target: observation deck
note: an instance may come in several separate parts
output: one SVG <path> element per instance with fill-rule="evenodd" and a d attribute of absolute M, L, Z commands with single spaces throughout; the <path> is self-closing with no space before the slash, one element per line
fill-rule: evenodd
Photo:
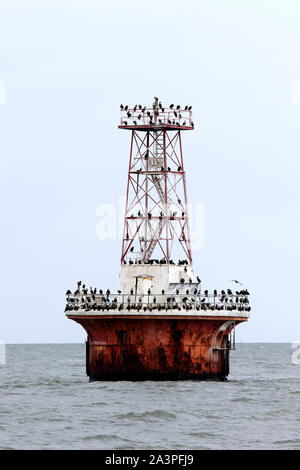
<path fill-rule="evenodd" d="M 119 128 L 124 129 L 145 131 L 154 130 L 194 130 L 194 124 L 192 120 L 192 106 L 171 105 L 167 107 L 163 106 L 160 101 L 154 101 L 152 108 L 140 105 L 136 105 L 131 108 L 121 105 L 120 110 L 121 110 L 120 123 Z"/>
<path fill-rule="evenodd" d="M 155 294 L 150 291 L 146 294 L 138 295 L 132 291 L 128 293 L 110 293 L 109 289 L 106 293 L 100 290 L 97 294 L 97 289 L 91 289 L 73 293 L 67 293 L 67 300 L 65 312 L 67 316 L 85 315 L 100 316 L 112 315 L 133 316 L 143 315 L 143 318 L 147 317 L 158 316 L 176 317 L 180 316 L 203 317 L 221 317 L 248 318 L 250 314 L 249 297 L 248 291 L 238 291 L 234 294 L 229 290 L 230 293 L 223 291 L 219 294 L 215 291 L 213 294 L 206 291 L 197 290 L 196 283 L 192 284 L 178 285 L 170 285 L 170 292 L 162 294 Z"/>

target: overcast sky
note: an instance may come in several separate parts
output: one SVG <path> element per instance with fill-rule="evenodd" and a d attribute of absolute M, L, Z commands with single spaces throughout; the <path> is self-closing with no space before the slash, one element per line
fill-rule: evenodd
<path fill-rule="evenodd" d="M 74 289 L 79 278 L 89 285 L 115 290 L 119 286 L 120 240 L 99 240 L 96 230 L 99 219 L 96 208 L 105 203 L 115 204 L 125 194 L 129 151 L 129 133 L 117 129 L 120 104 L 152 104 L 154 94 L 166 103 L 193 104 L 195 131 L 184 133 L 183 143 L 189 202 L 194 206 L 201 203 L 204 208 L 204 247 L 194 251 L 194 269 L 208 289 L 230 286 L 229 279 L 240 279 L 251 292 L 251 320 L 237 329 L 237 338 L 245 342 L 288 341 L 300 340 L 299 282 L 300 208 L 299 204 L 300 132 L 300 2 L 288 0 L 227 0 L 77 1 L 28 1 L 2 0 L 0 6 L 0 126 L 1 280 L 1 322 L 0 339 L 6 342 L 82 342 L 85 338 L 84 329 L 64 317 L 65 290 Z"/>

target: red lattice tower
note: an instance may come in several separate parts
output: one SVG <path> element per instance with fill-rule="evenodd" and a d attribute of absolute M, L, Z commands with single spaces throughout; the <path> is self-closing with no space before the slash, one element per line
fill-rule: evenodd
<path fill-rule="evenodd" d="M 191 106 L 180 107 L 176 105 L 165 107 L 156 98 L 151 108 L 147 108 L 140 105 L 130 108 L 121 106 L 121 120 L 119 128 L 131 130 L 131 140 L 124 227 L 122 247 L 121 265 L 129 261 L 147 263 L 152 259 L 162 260 L 167 263 L 172 262 L 172 254 L 188 260 L 192 265 L 192 256 L 190 242 L 189 220 L 187 209 L 187 199 L 186 182 L 182 151 L 181 130 L 193 130 Z"/>

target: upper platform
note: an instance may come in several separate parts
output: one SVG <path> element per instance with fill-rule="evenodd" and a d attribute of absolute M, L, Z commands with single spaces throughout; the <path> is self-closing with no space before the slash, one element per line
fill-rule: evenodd
<path fill-rule="evenodd" d="M 141 104 L 133 106 L 132 108 L 127 105 L 120 105 L 121 115 L 119 128 L 124 129 L 145 131 L 154 130 L 194 130 L 194 124 L 192 120 L 192 106 L 186 105 L 182 106 L 178 104 L 171 104 L 166 107 L 155 97 L 152 107 L 141 106 Z"/>
<path fill-rule="evenodd" d="M 67 300 L 65 311 L 67 316 L 78 317 L 82 316 L 107 317 L 140 316 L 144 318 L 154 317 L 195 318 L 231 318 L 240 321 L 249 318 L 251 309 L 249 302 L 249 292 L 244 290 L 233 292 L 229 289 L 218 292 L 214 290 L 212 294 L 205 290 L 201 289 L 201 282 L 195 283 L 189 282 L 173 283 L 169 284 L 168 290 L 152 291 L 152 280 L 149 278 L 148 290 L 144 294 L 141 288 L 133 286 L 130 290 L 124 291 L 119 290 L 115 293 L 111 293 L 109 289 L 106 291 L 94 288 L 87 289 L 85 284 L 78 283 L 78 288 L 73 294 L 69 289 L 66 294 Z"/>

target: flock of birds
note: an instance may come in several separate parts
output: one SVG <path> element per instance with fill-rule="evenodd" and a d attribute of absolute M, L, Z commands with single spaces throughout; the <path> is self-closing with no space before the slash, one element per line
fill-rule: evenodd
<path fill-rule="evenodd" d="M 167 122 L 169 125 L 184 126 L 190 125 L 188 126 L 194 127 L 193 121 L 190 121 L 187 125 L 187 118 L 181 115 L 182 112 L 188 112 L 192 110 L 192 106 L 187 105 L 183 107 L 180 105 L 171 104 L 167 109 L 162 105 L 161 101 L 155 101 L 152 106 L 153 110 L 151 111 L 145 106 L 140 105 L 136 105 L 131 109 L 126 105 L 120 104 L 120 110 L 125 113 L 125 116 L 132 121 L 132 122 L 136 127 L 142 119 L 143 126 L 146 118 L 147 125 L 153 125 L 158 123 L 160 125 L 164 124 Z M 168 118 L 166 122 L 159 118 L 165 115 L 166 110 L 168 114 Z M 122 124 L 126 126 L 128 125 L 128 120 L 122 120 Z M 184 118 L 185 120 L 181 122 Z"/>
<path fill-rule="evenodd" d="M 162 211 L 160 211 L 160 214 L 153 217 L 159 217 L 157 218 L 161 219 L 164 217 L 170 217 L 171 220 L 175 218 L 177 216 L 177 212 L 176 211 L 171 213 L 168 215 L 166 214 Z M 128 215 L 127 218 L 135 218 L 140 217 L 144 217 L 146 216 L 139 211 L 138 210 L 138 214 L 136 215 L 132 213 L 129 217 Z M 153 213 L 149 212 L 147 214 L 148 219 L 150 219 L 152 218 L 152 214 Z M 183 211 L 180 218 L 184 218 L 185 214 L 185 212 Z"/>
<path fill-rule="evenodd" d="M 166 170 L 163 166 L 159 168 L 161 169 L 160 170 L 156 168 L 156 172 L 165 172 Z M 181 172 L 182 171 L 182 167 L 181 165 L 177 167 L 177 172 Z M 143 170 L 144 169 L 140 168 L 135 172 L 138 174 L 142 172 Z M 149 157 L 147 151 L 143 159 L 147 160 Z M 169 172 L 173 171 L 173 172 L 176 170 L 172 170 L 171 167 L 167 167 L 167 171 Z"/>
<path fill-rule="evenodd" d="M 186 289 L 184 293 L 180 290 L 176 288 L 176 295 L 167 293 L 163 289 L 160 294 L 153 294 L 150 288 L 146 294 L 141 296 L 134 293 L 134 289 L 124 295 L 119 289 L 117 294 L 111 294 L 109 289 L 105 290 L 94 288 L 87 288 L 80 280 L 77 284 L 77 290 L 73 293 L 69 290 L 66 291 L 67 301 L 65 311 L 80 310 L 90 311 L 127 310 L 148 311 L 159 310 L 197 310 L 225 310 L 250 311 L 249 301 L 248 297 L 249 293 L 247 289 L 243 289 L 234 293 L 231 289 L 223 290 L 219 293 L 215 289 L 211 295 L 206 289 L 202 294 L 200 289 L 194 288 Z M 183 288 L 185 282 L 182 278 L 181 283 Z M 197 276 L 198 285 L 202 282 Z"/>
<path fill-rule="evenodd" d="M 170 258 L 169 263 L 165 260 L 167 259 L 164 258 L 160 259 L 151 259 L 143 261 L 141 260 L 135 259 L 134 261 L 130 259 L 127 263 L 131 265 L 134 264 L 142 264 L 159 265 L 157 264 L 164 265 L 168 264 L 173 265 L 176 265 L 176 263 L 171 259 Z M 184 264 L 188 265 L 188 261 L 186 260 L 179 260 L 177 264 L 177 265 L 184 265 Z M 134 253 L 134 247 L 131 247 L 129 251 L 130 253 Z M 127 264 L 126 260 L 123 260 L 123 264 Z M 143 252 L 143 249 L 140 250 Z"/>

